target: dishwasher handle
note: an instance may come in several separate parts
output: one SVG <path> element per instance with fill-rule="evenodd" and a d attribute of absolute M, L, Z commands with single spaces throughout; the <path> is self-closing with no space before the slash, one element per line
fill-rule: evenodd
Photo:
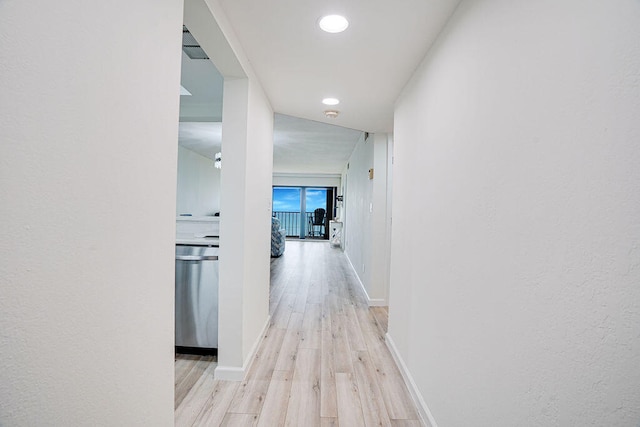
<path fill-rule="evenodd" d="M 175 259 L 177 260 L 186 261 L 201 261 L 218 260 L 218 256 L 216 255 L 176 255 Z"/>

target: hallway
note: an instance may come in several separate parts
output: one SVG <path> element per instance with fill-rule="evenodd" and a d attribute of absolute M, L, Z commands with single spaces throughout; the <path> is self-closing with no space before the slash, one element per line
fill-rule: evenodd
<path fill-rule="evenodd" d="M 421 426 L 416 410 L 397 368 L 384 342 L 387 314 L 384 308 L 368 308 L 356 278 L 343 253 L 326 242 L 288 241 L 283 257 L 271 259 L 270 326 L 244 382 L 213 381 L 214 362 L 210 358 L 181 356 L 176 358 L 176 426 L 208 425 L 251 426 L 366 426 Z"/>

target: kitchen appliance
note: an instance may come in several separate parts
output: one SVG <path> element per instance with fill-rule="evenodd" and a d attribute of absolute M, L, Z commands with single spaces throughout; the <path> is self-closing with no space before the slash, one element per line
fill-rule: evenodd
<path fill-rule="evenodd" d="M 219 263 L 218 259 L 219 247 L 176 245 L 175 270 L 175 342 L 176 350 L 180 352 L 204 354 L 217 352 L 218 342 L 218 281 Z"/>

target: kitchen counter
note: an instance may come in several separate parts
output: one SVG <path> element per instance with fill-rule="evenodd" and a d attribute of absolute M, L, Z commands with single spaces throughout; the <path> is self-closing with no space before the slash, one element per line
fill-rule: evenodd
<path fill-rule="evenodd" d="M 179 216 L 175 219 L 178 221 L 187 222 L 219 222 L 221 217 L 217 216 Z"/>
<path fill-rule="evenodd" d="M 202 234 L 184 233 L 178 233 L 176 236 L 176 244 L 185 245 L 211 246 L 219 247 L 219 237 L 203 237 Z"/>
<path fill-rule="evenodd" d="M 176 221 L 176 244 L 185 245 L 212 246 L 219 246 L 219 227 L 220 217 L 185 217 L 179 216 Z M 204 237 L 206 236 L 217 236 L 215 237 Z"/>

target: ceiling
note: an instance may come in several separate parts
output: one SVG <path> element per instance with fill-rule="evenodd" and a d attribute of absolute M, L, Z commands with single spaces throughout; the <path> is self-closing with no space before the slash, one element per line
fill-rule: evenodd
<path fill-rule="evenodd" d="M 297 118 L 276 113 L 274 121 L 274 146 L 274 172 L 281 173 L 340 174 L 343 170 L 358 141 L 362 136 L 363 132 L 355 130 Z"/>
<path fill-rule="evenodd" d="M 362 137 L 362 132 L 327 124 L 276 114 L 274 120 L 274 148 L 273 169 L 274 173 L 307 174 L 341 174 L 358 140 Z M 216 152 L 221 151 L 221 143 L 222 129 L 221 122 L 179 122 L 179 144 L 188 149 L 213 160 Z"/>
<path fill-rule="evenodd" d="M 393 2 L 378 0 L 364 0 L 311 2 L 296 0 L 220 0 L 241 44 L 275 111 L 274 128 L 274 173 L 340 173 L 363 132 L 393 132 L 393 103 L 456 7 L 460 0 L 400 0 Z M 220 148 L 223 79 L 210 60 L 191 59 L 183 53 L 182 84 L 193 96 L 181 96 L 180 117 L 180 144 L 211 159 Z M 316 25 L 320 17 L 335 13 L 345 15 L 351 23 L 345 32 L 336 34 L 325 33 Z M 340 98 L 340 104 L 334 107 L 324 106 L 320 101 L 326 97 Z M 336 119 L 327 118 L 322 111 L 327 109 L 336 109 L 341 112 Z"/>
<path fill-rule="evenodd" d="M 393 128 L 393 107 L 399 94 L 456 7 L 460 0 L 324 0 L 320 1 L 298 0 L 219 0 L 275 111 L 282 114 L 333 124 L 369 132 L 391 132 Z M 341 14 L 349 20 L 349 27 L 342 33 L 332 34 L 323 32 L 316 23 L 327 14 Z M 330 96 L 340 99 L 338 119 L 326 119 L 323 113 L 326 107 L 320 103 L 322 99 Z"/>
<path fill-rule="evenodd" d="M 274 173 L 319 174 L 337 174 L 341 173 L 358 140 L 363 132 L 342 127 L 284 115 L 276 113 L 274 119 L 274 140 L 273 167 Z M 192 94 L 180 97 L 179 145 L 213 160 L 217 152 L 221 151 L 222 128 L 221 124 L 222 112 L 223 78 L 209 59 L 190 59 L 183 51 L 182 62 L 181 85 Z"/>
<path fill-rule="evenodd" d="M 182 55 L 181 84 L 193 95 L 180 97 L 180 121 L 197 122 L 210 122 L 212 121 L 221 122 L 222 116 L 223 77 L 217 70 L 211 61 L 207 59 L 190 59 L 183 51 Z"/>

